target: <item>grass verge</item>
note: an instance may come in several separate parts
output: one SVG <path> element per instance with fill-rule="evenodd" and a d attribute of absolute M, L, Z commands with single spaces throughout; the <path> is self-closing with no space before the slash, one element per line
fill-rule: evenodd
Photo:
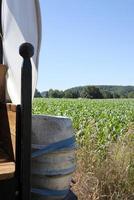
<path fill-rule="evenodd" d="M 75 176 L 76 183 L 73 188 L 74 192 L 78 195 L 79 200 L 134 200 L 134 125 L 131 125 L 127 133 L 120 137 L 117 141 L 113 143 L 109 143 L 105 154 L 105 158 L 100 157 L 100 153 L 96 149 L 95 140 L 88 140 L 85 145 L 81 149 L 77 151 L 77 159 L 78 157 L 77 170 Z"/>

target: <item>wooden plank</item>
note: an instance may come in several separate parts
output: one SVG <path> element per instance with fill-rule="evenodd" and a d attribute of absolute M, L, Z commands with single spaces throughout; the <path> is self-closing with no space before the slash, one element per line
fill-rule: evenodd
<path fill-rule="evenodd" d="M 15 177 L 17 181 L 16 187 L 16 191 L 20 191 L 16 193 L 18 194 L 17 195 L 15 199 L 16 200 L 20 200 L 20 199 L 22 200 L 22 195 L 21 197 L 22 191 L 22 184 L 21 179 L 22 163 L 22 151 L 21 153 L 22 148 L 21 143 L 22 143 L 21 138 L 22 140 L 21 127 L 21 106 L 19 105 L 17 105 L 16 110 L 16 160 Z"/>
<path fill-rule="evenodd" d="M 15 153 L 16 149 L 15 151 L 16 145 L 16 107 L 14 104 L 12 107 L 12 104 L 9 111 L 8 109 L 8 116 L 10 131 L 12 144 L 14 155 L 14 159 L 16 157 Z M 13 106 L 13 110 L 12 108 Z"/>
<path fill-rule="evenodd" d="M 9 154 L 12 161 L 14 161 L 15 157 L 15 153 L 16 139 L 16 105 L 10 104 L 4 104 L 0 103 L 0 148 L 2 148 Z"/>
<path fill-rule="evenodd" d="M 9 179 L 14 177 L 15 169 L 15 163 L 13 162 L 6 162 L 4 163 L 0 163 L 0 180 L 4 180 Z"/>
<path fill-rule="evenodd" d="M 2 103 L 0 103 L 0 148 L 1 148 L 8 154 L 11 159 L 11 161 L 14 161 L 13 148 L 11 138 L 10 127 L 8 113 L 6 104 Z"/>
<path fill-rule="evenodd" d="M 0 62 L 2 65 L 3 61 L 3 46 L 2 37 L 3 33 L 2 28 L 2 13 L 1 15 L 2 7 L 2 0 L 0 0 Z"/>
<path fill-rule="evenodd" d="M 5 153 L 3 149 L 0 149 L 0 180 L 3 180 L 11 178 L 14 176 L 15 168 L 15 163 L 13 162 L 8 161 L 10 160 L 8 155 Z"/>
<path fill-rule="evenodd" d="M 0 180 L 5 180 L 14 177 L 15 169 L 15 164 L 13 161 L 14 159 L 12 155 L 12 146 L 14 151 L 14 158 L 15 156 L 16 131 L 16 111 L 15 113 L 16 106 L 8 105 L 0 103 Z"/>
<path fill-rule="evenodd" d="M 9 156 L 5 153 L 3 149 L 0 149 L 0 163 L 2 163 L 8 161 L 9 161 Z"/>
<path fill-rule="evenodd" d="M 5 100 L 5 92 L 6 82 L 5 78 L 7 70 L 7 69 L 6 65 L 4 65 L 0 64 L 0 102 L 3 102 L 4 104 Z"/>
<path fill-rule="evenodd" d="M 9 103 L 7 103 L 6 105 L 7 107 L 8 112 L 9 111 L 16 112 L 17 108 L 17 106 L 13 104 Z"/>

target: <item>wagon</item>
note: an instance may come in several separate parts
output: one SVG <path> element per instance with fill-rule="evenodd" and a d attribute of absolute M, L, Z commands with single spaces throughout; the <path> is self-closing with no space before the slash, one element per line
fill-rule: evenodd
<path fill-rule="evenodd" d="M 19 104 L 7 103 L 6 100 L 6 78 L 7 66 L 3 64 L 3 47 L 2 49 L 3 43 L 1 38 L 0 41 L 0 100 L 0 199 L 5 200 L 31 200 L 31 130 L 32 108 L 32 66 L 31 59 L 34 54 L 34 47 L 29 43 L 25 43 L 20 46 L 20 49 L 16 49 L 19 55 L 23 57 L 23 62 L 21 70 L 21 100 Z M 65 200 L 73 200 L 77 199 L 73 192 L 70 190 Z M 0 24 L 0 32 L 2 35 L 2 27 Z M 8 59 L 10 60 L 10 54 Z M 2 1 L 0 0 L 0 5 Z"/>

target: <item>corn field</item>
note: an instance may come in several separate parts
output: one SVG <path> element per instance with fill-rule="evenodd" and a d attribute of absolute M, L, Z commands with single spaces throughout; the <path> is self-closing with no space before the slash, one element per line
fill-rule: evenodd
<path fill-rule="evenodd" d="M 79 198 L 79 200 L 130 200 L 134 199 L 134 99 L 117 99 L 103 100 L 73 99 L 35 99 L 33 102 L 33 114 L 40 114 L 62 116 L 66 116 L 72 119 L 74 130 L 79 148 L 78 147 L 77 154 L 77 170 L 75 175 L 76 183 L 73 187 Z"/>

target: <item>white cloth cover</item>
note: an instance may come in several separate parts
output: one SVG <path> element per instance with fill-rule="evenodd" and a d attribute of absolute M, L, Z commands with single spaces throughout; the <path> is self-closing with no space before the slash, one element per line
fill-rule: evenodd
<path fill-rule="evenodd" d="M 2 3 L 2 18 L 3 40 L 3 44 L 4 64 L 8 65 L 7 84 L 7 88 L 9 95 L 11 99 L 14 104 L 20 104 L 21 102 L 21 68 L 23 59 L 22 58 L 19 54 L 19 47 L 22 43 L 27 42 L 28 42 L 34 45 L 35 51 L 34 57 L 32 59 L 32 94 L 34 97 L 34 94 L 36 86 L 37 79 L 38 61 L 39 52 L 40 48 L 41 36 L 41 17 L 40 12 L 39 1 L 37 0 L 3 0 Z"/>

